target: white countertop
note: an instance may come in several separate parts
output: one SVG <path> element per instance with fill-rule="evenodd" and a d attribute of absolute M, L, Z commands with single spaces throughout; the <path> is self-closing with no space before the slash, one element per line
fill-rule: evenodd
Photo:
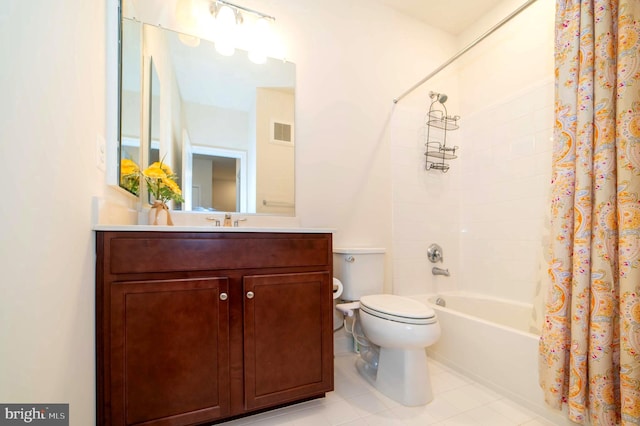
<path fill-rule="evenodd" d="M 93 231 L 123 231 L 134 232 L 138 231 L 153 232 L 220 232 L 243 233 L 334 233 L 335 229 L 321 228 L 280 227 L 244 227 L 200 226 L 168 226 L 146 225 L 95 225 Z"/>

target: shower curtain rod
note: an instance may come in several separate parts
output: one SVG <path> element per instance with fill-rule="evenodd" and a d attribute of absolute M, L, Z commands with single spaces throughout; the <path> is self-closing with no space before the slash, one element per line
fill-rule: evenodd
<path fill-rule="evenodd" d="M 474 41 L 456 54 L 424 78 L 402 94 L 393 100 L 394 103 L 398 103 L 401 99 L 423 84 L 457 59 L 494 32 L 537 0 L 529 0 L 522 5 Z"/>

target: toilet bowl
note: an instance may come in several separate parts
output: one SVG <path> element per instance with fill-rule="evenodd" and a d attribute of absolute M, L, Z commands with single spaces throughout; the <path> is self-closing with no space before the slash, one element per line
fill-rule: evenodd
<path fill-rule="evenodd" d="M 411 406 L 425 405 L 433 399 L 433 394 L 427 364 L 426 347 L 436 342 L 440 335 L 440 327 L 433 310 L 417 301 L 395 295 L 371 295 L 362 297 L 360 301 L 359 317 L 365 337 L 378 348 L 377 367 L 371 363 L 366 355 L 360 357 L 356 364 L 359 372 L 374 386 L 385 395 L 404 405 Z"/>
<path fill-rule="evenodd" d="M 347 303 L 337 304 L 337 309 L 350 316 L 355 313 L 356 321 L 360 324 L 365 340 L 360 342 L 361 336 L 356 336 L 360 345 L 360 355 L 356 362 L 357 370 L 371 385 L 390 398 L 404 405 L 411 406 L 424 405 L 434 399 L 427 366 L 426 347 L 436 342 L 440 335 L 440 327 L 433 309 L 415 300 L 395 295 L 382 294 L 384 249 L 339 249 L 334 251 L 334 267 L 343 283 Z"/>
<path fill-rule="evenodd" d="M 415 300 L 399 296 L 387 294 L 363 296 L 360 301 L 360 319 L 367 338 L 377 345 L 392 348 L 424 348 L 434 343 L 440 337 L 440 328 L 434 310 Z"/>

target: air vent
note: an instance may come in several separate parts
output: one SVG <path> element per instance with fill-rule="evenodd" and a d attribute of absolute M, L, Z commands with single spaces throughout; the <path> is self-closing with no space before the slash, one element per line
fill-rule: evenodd
<path fill-rule="evenodd" d="M 272 121 L 272 133 L 271 142 L 275 143 L 288 144 L 286 145 L 293 144 L 293 128 L 292 124 Z"/>

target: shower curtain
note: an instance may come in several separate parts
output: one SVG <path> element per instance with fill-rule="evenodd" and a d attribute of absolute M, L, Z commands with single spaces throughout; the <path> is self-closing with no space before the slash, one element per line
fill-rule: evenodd
<path fill-rule="evenodd" d="M 547 403 L 557 409 L 566 406 L 570 420 L 580 424 L 607 425 L 640 425 L 640 0 L 556 0 L 556 40 L 555 53 L 556 81 L 554 147 L 553 154 L 549 282 L 544 321 L 539 347 L 540 363 L 540 383 Z"/>

